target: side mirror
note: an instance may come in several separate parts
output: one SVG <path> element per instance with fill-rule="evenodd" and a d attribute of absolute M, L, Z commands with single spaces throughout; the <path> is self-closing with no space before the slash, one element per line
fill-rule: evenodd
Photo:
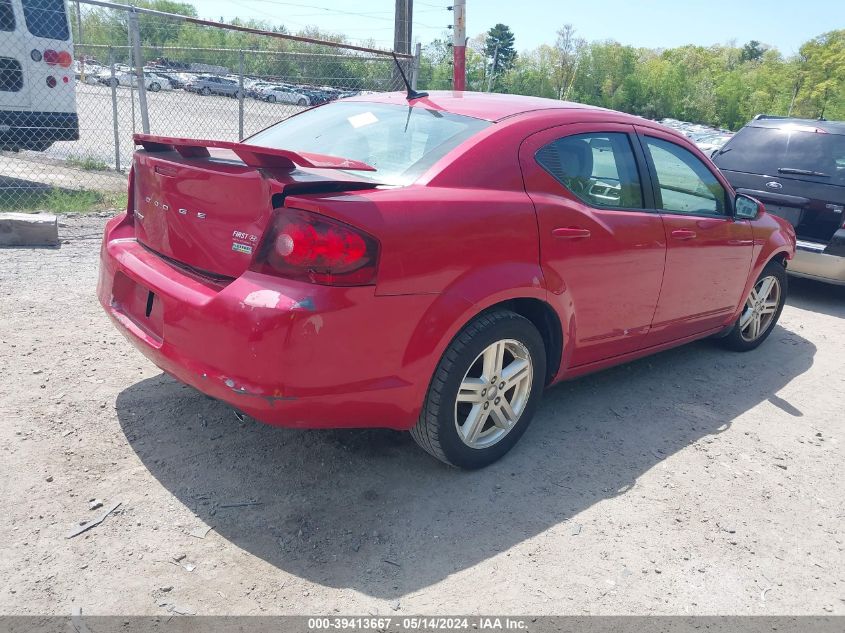
<path fill-rule="evenodd" d="M 747 219 L 752 220 L 765 210 L 764 205 L 759 201 L 749 196 L 738 194 L 735 200 L 734 209 L 734 217 L 737 219 Z"/>

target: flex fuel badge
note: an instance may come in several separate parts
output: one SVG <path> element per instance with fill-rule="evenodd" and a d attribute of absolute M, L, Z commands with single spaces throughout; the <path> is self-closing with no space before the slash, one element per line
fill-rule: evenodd
<path fill-rule="evenodd" d="M 258 236 L 242 231 L 235 230 L 232 235 L 233 240 L 232 243 L 232 250 L 238 252 L 249 254 L 253 254 L 254 245 L 258 240 Z"/>

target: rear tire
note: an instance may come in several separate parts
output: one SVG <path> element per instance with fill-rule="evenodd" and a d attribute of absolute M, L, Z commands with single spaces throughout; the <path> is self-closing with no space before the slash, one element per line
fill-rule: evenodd
<path fill-rule="evenodd" d="M 267 101 L 271 103 L 275 103 L 276 102 L 276 98 L 274 95 L 270 95 L 267 97 Z"/>
<path fill-rule="evenodd" d="M 411 431 L 412 438 L 428 453 L 447 464 L 466 469 L 478 469 L 495 462 L 513 447 L 527 428 L 541 399 L 546 373 L 546 355 L 544 342 L 536 327 L 527 319 L 511 311 L 500 309 L 480 314 L 453 339 L 435 370 L 419 420 Z"/>
<path fill-rule="evenodd" d="M 149 88 L 151 92 L 157 92 L 161 90 L 161 85 L 157 82 L 152 82 Z"/>
<path fill-rule="evenodd" d="M 764 267 L 744 305 L 742 312 L 727 335 L 719 339 L 719 344 L 731 350 L 743 352 L 755 349 L 770 335 L 780 317 L 786 298 L 788 284 L 786 270 L 780 261 L 773 260 Z"/>
<path fill-rule="evenodd" d="M 200 94 L 204 96 L 208 96 L 211 94 L 211 90 L 207 87 L 203 87 L 200 91 Z"/>
<path fill-rule="evenodd" d="M 298 106 L 303 107 L 307 106 L 308 104 L 305 98 L 300 98 L 297 103 Z"/>

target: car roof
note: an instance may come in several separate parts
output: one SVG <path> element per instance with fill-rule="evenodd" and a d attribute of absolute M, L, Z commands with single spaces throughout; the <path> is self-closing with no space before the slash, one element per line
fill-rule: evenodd
<path fill-rule="evenodd" d="M 832 134 L 841 134 L 845 135 L 845 121 L 831 121 L 815 119 L 807 119 L 769 115 L 757 115 L 752 121 L 747 124 L 749 127 L 772 128 L 781 128 L 789 126 L 794 126 L 811 127 Z"/>
<path fill-rule="evenodd" d="M 408 105 L 449 112 L 455 114 L 491 121 L 495 121 L 531 111 L 556 109 L 561 110 L 588 109 L 601 111 L 601 108 L 577 103 L 544 98 L 518 95 L 461 91 L 431 91 L 428 96 L 408 102 L 406 92 L 379 93 L 350 97 L 346 101 L 356 101 Z"/>

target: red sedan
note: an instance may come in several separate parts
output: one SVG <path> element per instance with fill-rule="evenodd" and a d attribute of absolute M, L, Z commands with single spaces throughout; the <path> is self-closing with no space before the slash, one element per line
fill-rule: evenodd
<path fill-rule="evenodd" d="M 505 95 L 447 92 L 410 99 L 404 94 L 367 95 L 307 110 L 238 143 L 140 136 L 130 178 L 128 211 L 109 222 L 105 230 L 98 293 L 103 307 L 130 341 L 165 372 L 263 422 L 296 427 L 385 427 L 408 430 L 423 448 L 442 461 L 465 468 L 483 467 L 507 453 L 527 428 L 545 386 L 705 337 L 719 337 L 728 348 L 743 351 L 757 347 L 774 329 L 786 297 L 785 261 L 794 255 L 794 229 L 752 199 L 735 193 L 717 169 L 684 137 L 647 120 L 607 110 L 551 100 Z"/>

